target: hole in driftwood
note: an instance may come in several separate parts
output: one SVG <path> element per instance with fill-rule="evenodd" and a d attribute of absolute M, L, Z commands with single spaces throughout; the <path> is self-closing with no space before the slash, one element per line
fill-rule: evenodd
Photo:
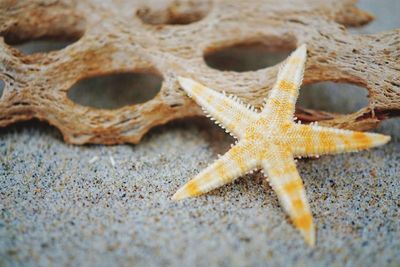
<path fill-rule="evenodd" d="M 400 8 L 400 0 L 380 0 L 378 5 L 376 0 L 361 0 L 357 2 L 357 7 L 370 13 L 374 15 L 375 18 L 368 24 L 364 26 L 357 28 L 350 28 L 349 31 L 356 34 L 372 34 L 395 29 L 400 27 L 400 16 L 398 15 Z"/>
<path fill-rule="evenodd" d="M 13 45 L 13 46 L 25 54 L 44 53 L 53 51 L 60 50 L 72 44 L 78 40 L 33 40 L 17 45 Z"/>
<path fill-rule="evenodd" d="M 393 141 L 398 142 L 400 142 L 400 117 L 396 117 L 398 118 L 394 118 L 388 119 L 386 120 L 381 123 L 377 130 L 377 132 L 384 134 L 389 135 L 392 137 L 392 143 Z"/>
<path fill-rule="evenodd" d="M 347 84 L 340 84 L 332 82 L 321 82 L 309 85 L 302 86 L 300 90 L 300 94 L 296 105 L 303 108 L 343 114 L 349 114 L 357 111 L 362 108 L 368 105 L 367 89 L 366 91 L 363 87 Z"/>
<path fill-rule="evenodd" d="M 80 105 L 103 109 L 116 109 L 128 105 L 136 104 L 145 102 L 154 98 L 161 89 L 162 79 L 159 75 L 147 73 L 120 73 L 116 74 L 112 74 L 87 78 L 79 81 L 68 90 L 68 96 L 71 100 Z"/>
<path fill-rule="evenodd" d="M 16 48 L 25 54 L 43 53 L 62 49 L 79 40 L 84 34 L 86 26 L 86 22 L 84 18 L 78 14 L 71 14 L 68 9 L 63 12 L 57 9 L 57 15 L 50 11 L 52 7 L 49 6 L 48 12 L 39 12 L 27 13 L 25 18 L 16 18 L 16 21 L 11 26 L 0 33 L 4 38 L 5 43 Z M 44 21 L 46 23 L 40 23 L 40 21 Z M 34 17 L 31 20 L 30 16 Z"/>
<path fill-rule="evenodd" d="M 44 121 L 41 121 L 37 119 L 32 119 L 27 121 L 18 121 L 13 123 L 6 127 L 0 127 L 0 138 L 4 140 L 7 135 L 14 135 L 15 133 L 22 134 L 29 134 L 32 138 L 32 135 L 37 136 L 38 138 L 42 137 L 50 139 L 63 140 L 62 134 L 58 128 L 49 124 Z"/>
<path fill-rule="evenodd" d="M 3 92 L 5 86 L 5 82 L 4 81 L 0 79 L 0 100 L 2 98 Z"/>
<path fill-rule="evenodd" d="M 278 50 L 266 45 L 266 44 L 259 42 L 255 42 L 253 43 L 248 43 L 238 44 L 213 51 L 205 54 L 204 59 L 207 65 L 212 68 L 224 71 L 234 71 L 238 72 L 253 71 L 272 66 L 285 60 L 290 53 L 292 49 L 288 47 Z"/>
<path fill-rule="evenodd" d="M 143 22 L 147 24 L 158 25 L 166 24 L 175 25 L 183 25 L 193 23 L 199 21 L 205 17 L 210 11 L 212 6 L 211 1 L 188 1 L 186 2 L 175 2 L 168 6 L 161 6 L 163 5 L 148 7 L 142 7 L 137 11 L 137 15 Z"/>

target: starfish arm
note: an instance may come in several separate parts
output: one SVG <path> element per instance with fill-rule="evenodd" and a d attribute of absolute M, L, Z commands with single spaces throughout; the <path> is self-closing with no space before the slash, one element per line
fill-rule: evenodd
<path fill-rule="evenodd" d="M 221 158 L 216 161 L 177 191 L 172 198 L 178 200 L 203 194 L 221 186 L 231 182 L 237 178 L 256 168 L 257 166 L 257 160 L 253 156 L 252 150 L 250 146 L 248 146 L 246 142 L 242 141 L 233 147 L 225 154 Z"/>
<path fill-rule="evenodd" d="M 252 120 L 255 121 L 257 114 L 246 107 L 238 100 L 233 97 L 229 97 L 216 91 L 206 87 L 199 83 L 187 78 L 178 77 L 178 79 L 180 84 L 187 94 L 196 101 L 196 103 L 200 105 L 206 113 L 214 119 L 224 128 L 238 138 L 243 137 L 243 130 Z"/>
<path fill-rule="evenodd" d="M 262 112 L 266 117 L 273 117 L 281 121 L 291 121 L 295 111 L 295 104 L 299 93 L 299 89 L 302 83 L 303 76 L 307 53 L 307 49 L 305 44 L 303 44 L 291 54 L 281 68 L 278 74 L 277 80 L 266 102 Z"/>
<path fill-rule="evenodd" d="M 293 139 L 293 151 L 295 156 L 314 156 L 326 154 L 332 154 L 344 152 L 351 152 L 383 145 L 390 141 L 390 136 L 382 135 L 382 134 L 358 132 L 354 131 L 317 126 L 303 125 L 295 125 L 294 136 L 300 137 Z"/>
<path fill-rule="evenodd" d="M 270 150 L 262 164 L 264 171 L 268 176 L 268 180 L 271 186 L 276 193 L 280 202 L 284 209 L 288 214 L 294 224 L 303 236 L 306 242 L 312 247 L 315 243 L 315 231 L 311 211 L 306 196 L 305 190 L 301 179 L 296 168 L 296 165 L 292 155 L 289 151 L 282 151 L 277 148 Z"/>

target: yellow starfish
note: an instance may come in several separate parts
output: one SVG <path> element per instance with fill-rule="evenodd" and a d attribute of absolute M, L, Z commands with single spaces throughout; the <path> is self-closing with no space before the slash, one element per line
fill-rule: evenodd
<path fill-rule="evenodd" d="M 289 57 L 279 72 L 277 80 L 261 112 L 257 112 L 252 108 L 246 108 L 236 97 L 228 97 L 204 86 L 190 79 L 179 77 L 179 81 L 183 89 L 213 118 L 223 127 L 239 140 L 228 152 L 176 192 L 172 199 L 177 200 L 202 194 L 228 183 L 247 173 L 260 168 L 267 174 L 270 185 L 277 194 L 281 204 L 308 244 L 312 246 L 315 244 L 315 231 L 312 216 L 301 179 L 296 168 L 294 157 L 313 156 L 343 152 L 355 151 L 385 144 L 390 140 L 390 136 L 372 133 L 367 133 L 323 127 L 314 125 L 303 125 L 294 123 L 293 119 L 295 104 L 302 81 L 305 63 L 307 55 L 306 46 L 302 45 Z"/>

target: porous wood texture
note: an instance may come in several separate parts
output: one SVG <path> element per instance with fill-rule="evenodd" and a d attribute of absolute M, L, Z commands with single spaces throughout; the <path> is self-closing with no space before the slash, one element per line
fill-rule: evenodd
<path fill-rule="evenodd" d="M 353 35 L 346 31 L 346 26 L 358 26 L 370 21 L 372 16 L 356 8 L 353 0 L 320 0 L 210 1 L 146 1 L 120 0 L 116 1 L 84 0 L 28 0 L 24 1 L 2 0 L 0 6 L 0 78 L 6 84 L 0 102 L 0 126 L 4 127 L 12 123 L 36 118 L 49 122 L 61 131 L 66 142 L 77 144 L 92 143 L 112 144 L 125 142 L 137 143 L 149 129 L 174 119 L 203 114 L 199 108 L 186 95 L 178 85 L 177 76 L 190 77 L 214 89 L 236 95 L 246 102 L 259 108 L 274 83 L 279 65 L 250 72 L 221 71 L 208 67 L 204 61 L 204 55 L 222 48 L 237 44 L 263 43 L 272 51 L 291 50 L 303 43 L 307 43 L 308 55 L 304 84 L 326 81 L 344 82 L 364 86 L 369 92 L 369 105 L 353 114 L 341 115 L 313 110 L 298 109 L 296 116 L 302 120 L 309 121 L 319 120 L 321 124 L 350 129 L 365 130 L 375 127 L 381 120 L 400 114 L 400 29 L 372 35 Z M 113 110 L 96 109 L 76 104 L 67 97 L 68 89 L 82 78 L 121 72 L 148 72 L 161 75 L 164 81 L 158 95 L 146 103 L 128 106 Z M 38 38 L 52 38 L 76 40 L 72 45 L 58 51 L 25 55 L 10 45 Z"/>

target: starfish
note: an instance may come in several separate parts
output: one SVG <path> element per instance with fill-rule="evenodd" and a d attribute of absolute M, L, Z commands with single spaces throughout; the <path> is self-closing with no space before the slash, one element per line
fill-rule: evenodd
<path fill-rule="evenodd" d="M 256 169 L 261 169 L 265 173 L 272 188 L 276 193 L 280 203 L 295 226 L 310 246 L 315 246 L 315 227 L 303 184 L 296 167 L 295 157 L 318 156 L 324 154 L 331 154 L 343 152 L 352 152 L 385 144 L 390 140 L 390 136 L 373 133 L 365 133 L 333 128 L 323 127 L 314 124 L 305 125 L 294 122 L 295 104 L 299 93 L 299 89 L 302 82 L 307 53 L 306 45 L 303 44 L 293 52 L 280 69 L 277 80 L 264 104 L 263 108 L 259 113 L 252 107 L 246 107 L 236 96 L 228 96 L 206 87 L 188 78 L 178 77 L 181 86 L 207 113 L 238 140 L 234 146 L 225 154 L 191 180 L 174 194 L 173 199 L 177 200 L 200 195 L 214 189 L 231 182 L 237 178 Z"/>

